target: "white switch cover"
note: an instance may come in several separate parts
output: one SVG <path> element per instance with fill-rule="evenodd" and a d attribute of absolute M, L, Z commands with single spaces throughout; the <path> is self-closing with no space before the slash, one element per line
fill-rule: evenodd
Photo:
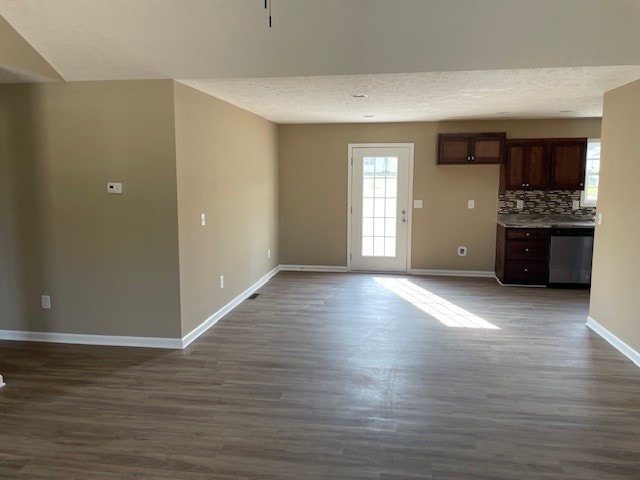
<path fill-rule="evenodd" d="M 467 254 L 467 247 L 463 246 L 459 246 L 458 249 L 458 255 L 461 256 L 466 256 Z"/>
<path fill-rule="evenodd" d="M 475 207 L 475 201 L 473 200 L 468 200 L 468 209 L 474 209 Z"/>
<path fill-rule="evenodd" d="M 220 279 L 220 288 L 224 288 L 224 277 L 225 276 L 221 275 L 219 281 Z"/>
<path fill-rule="evenodd" d="M 598 220 L 597 218 L 598 225 L 602 225 L 603 221 L 603 215 L 602 213 L 598 213 Z"/>
<path fill-rule="evenodd" d="M 271 249 L 269 249 L 271 248 L 267 249 L 267 254 L 268 258 L 271 258 Z"/>
<path fill-rule="evenodd" d="M 107 182 L 107 192 L 110 193 L 117 194 L 121 194 L 122 192 L 122 183 L 113 182 L 109 182 L 108 184 Z"/>
<path fill-rule="evenodd" d="M 518 210 L 522 210 L 524 206 L 524 201 L 522 200 L 516 200 L 516 209 Z"/>
<path fill-rule="evenodd" d="M 205 213 L 201 213 L 200 220 L 202 226 L 205 226 L 206 224 L 206 217 Z"/>
<path fill-rule="evenodd" d="M 580 207 L 580 202 L 578 200 L 574 200 L 572 203 L 572 209 L 574 210 L 578 210 Z"/>
<path fill-rule="evenodd" d="M 42 309 L 51 309 L 51 300 L 50 295 L 41 295 L 41 303 Z"/>
<path fill-rule="evenodd" d="M 413 203 L 413 208 L 416 209 L 422 209 L 423 207 L 423 201 L 421 200 L 414 200 Z"/>

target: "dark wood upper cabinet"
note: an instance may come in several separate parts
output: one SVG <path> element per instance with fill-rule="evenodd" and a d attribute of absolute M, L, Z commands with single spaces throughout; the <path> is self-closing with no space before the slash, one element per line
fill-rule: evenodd
<path fill-rule="evenodd" d="M 547 140 L 508 140 L 506 145 L 506 160 L 502 167 L 500 183 L 501 190 L 544 190 L 547 188 L 548 168 L 548 144 Z"/>
<path fill-rule="evenodd" d="M 550 165 L 549 188 L 559 190 L 583 190 L 586 164 L 586 158 L 587 138 L 570 138 L 568 139 L 550 139 Z"/>
<path fill-rule="evenodd" d="M 499 164 L 503 162 L 505 149 L 506 133 L 481 133 L 477 134 L 438 134 L 438 143 L 437 164 L 445 165 L 462 164 Z"/>

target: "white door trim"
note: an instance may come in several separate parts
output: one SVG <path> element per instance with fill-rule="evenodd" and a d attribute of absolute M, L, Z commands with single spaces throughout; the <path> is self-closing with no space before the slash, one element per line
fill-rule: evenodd
<path fill-rule="evenodd" d="M 347 209 L 347 244 L 346 248 L 347 264 L 347 272 L 352 271 L 351 260 L 352 232 L 352 190 L 353 168 L 353 155 L 352 153 L 354 148 L 409 148 L 409 174 L 407 219 L 408 223 L 406 265 L 406 272 L 409 273 L 411 269 L 412 222 L 413 202 L 414 155 L 414 143 L 348 143 L 348 150 L 347 160 L 348 168 L 348 186 Z"/>

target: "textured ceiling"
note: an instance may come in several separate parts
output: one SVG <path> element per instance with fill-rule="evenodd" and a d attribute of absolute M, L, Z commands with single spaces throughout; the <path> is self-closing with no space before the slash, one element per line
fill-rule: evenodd
<path fill-rule="evenodd" d="M 278 123 L 326 123 L 337 122 L 441 120 L 483 118 L 542 118 L 565 117 L 598 117 L 602 115 L 603 92 L 640 78 L 640 66 L 622 67 L 598 67 L 428 73 L 247 79 L 185 80 L 181 82 Z M 352 98 L 352 94 L 366 94 L 367 98 Z"/>
<path fill-rule="evenodd" d="M 272 0 L 273 28 L 269 28 L 262 0 L 0 0 L 0 13 L 21 36 L 68 81 L 127 79 L 175 78 L 278 122 L 367 121 L 362 115 L 375 114 L 374 121 L 486 117 L 505 110 L 508 116 L 561 116 L 559 110 L 572 110 L 575 116 L 599 115 L 603 91 L 638 78 L 634 65 L 640 65 L 640 2 L 636 0 L 320 0 Z M 362 101 L 349 98 L 349 93 L 366 87 L 370 96 Z"/>

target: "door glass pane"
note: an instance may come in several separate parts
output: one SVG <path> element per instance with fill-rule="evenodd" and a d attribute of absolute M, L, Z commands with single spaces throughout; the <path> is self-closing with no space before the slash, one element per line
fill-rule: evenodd
<path fill-rule="evenodd" d="M 396 257 L 396 222 L 398 157 L 364 157 L 363 162 L 363 191 L 362 256 Z"/>
<path fill-rule="evenodd" d="M 373 256 L 373 237 L 362 237 L 362 255 L 365 256 Z"/>
<path fill-rule="evenodd" d="M 363 181 L 363 198 L 369 198 L 370 196 L 372 199 L 375 195 L 374 182 L 375 182 L 374 178 L 364 178 Z"/>
<path fill-rule="evenodd" d="M 362 232 L 362 236 L 364 237 L 368 237 L 373 236 L 373 218 L 363 218 Z"/>
<path fill-rule="evenodd" d="M 396 253 L 396 238 L 394 237 L 385 237 L 385 256 L 390 257 L 394 257 Z"/>

